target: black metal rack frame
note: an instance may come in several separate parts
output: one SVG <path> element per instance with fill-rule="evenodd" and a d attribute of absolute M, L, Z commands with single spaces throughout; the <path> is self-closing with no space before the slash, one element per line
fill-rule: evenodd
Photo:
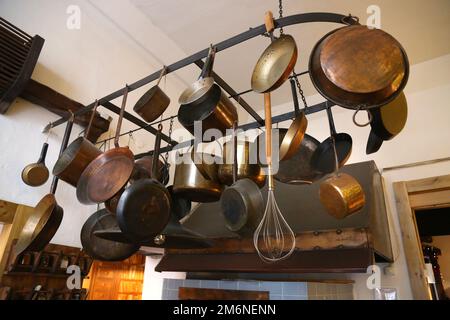
<path fill-rule="evenodd" d="M 275 29 L 291 25 L 314 22 L 328 22 L 348 25 L 358 23 L 357 18 L 350 15 L 346 16 L 341 14 L 316 12 L 317 13 L 305 13 L 288 16 L 274 20 Z M 252 107 L 224 80 L 220 76 L 213 72 L 212 76 L 217 84 L 234 99 L 256 120 L 254 122 L 238 126 L 239 129 L 247 130 L 257 128 L 264 126 L 264 121 Z M 262 24 L 214 45 L 218 53 L 219 52 L 266 33 L 265 25 Z M 192 64 L 196 64 L 201 69 L 203 65 L 202 59 L 208 55 L 209 47 L 208 47 L 170 65 L 166 67 L 166 74 L 170 73 Z M 110 102 L 110 101 L 123 95 L 124 88 L 122 88 L 97 100 L 100 105 L 117 114 L 120 112 L 120 108 Z M 162 69 L 161 69 L 127 86 L 130 92 L 158 79 Z M 125 111 L 124 118 L 141 128 L 155 135 L 158 130 L 153 127 L 142 120 Z M 162 133 L 162 139 L 169 144 L 160 150 L 162 152 L 170 151 L 176 147 L 181 148 L 186 147 L 192 144 L 194 140 L 179 143 Z M 294 118 L 294 112 L 288 112 L 271 118 L 274 124 Z M 327 103 L 323 102 L 307 108 L 304 113 L 309 114 L 321 111 L 327 107 Z M 63 117 L 47 126 L 44 131 L 51 127 L 55 127 L 66 122 L 71 117 Z M 90 111 L 94 106 L 94 101 L 84 108 L 77 111 L 74 115 L 76 116 L 84 114 Z M 137 155 L 134 157 L 138 158 L 152 153 L 153 151 Z M 329 101 L 328 106 L 335 105 Z"/>

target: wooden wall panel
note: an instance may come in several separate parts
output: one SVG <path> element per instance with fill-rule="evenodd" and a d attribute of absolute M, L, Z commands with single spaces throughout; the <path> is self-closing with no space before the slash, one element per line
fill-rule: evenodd
<path fill-rule="evenodd" d="M 143 279 L 144 275 L 145 257 L 141 255 L 135 255 L 121 262 L 107 262 L 95 261 L 91 270 L 90 278 L 89 293 L 88 300 L 138 300 L 142 299 Z"/>

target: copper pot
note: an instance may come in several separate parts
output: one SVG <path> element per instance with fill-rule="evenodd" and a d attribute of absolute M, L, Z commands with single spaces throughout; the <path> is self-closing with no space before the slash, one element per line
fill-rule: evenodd
<path fill-rule="evenodd" d="M 208 177 L 204 176 L 197 167 L 190 152 L 187 153 L 180 155 L 175 169 L 173 189 L 174 194 L 192 201 L 195 202 L 214 202 L 219 200 L 224 187 L 218 180 L 212 180 Z M 207 159 L 202 165 L 205 167 L 207 172 L 216 171 L 217 173 L 218 167 L 217 163 L 221 163 L 221 159 L 209 154 L 202 153 L 200 154 L 196 154 L 196 158 Z"/>
<path fill-rule="evenodd" d="M 213 84 L 207 93 L 200 99 L 188 104 L 181 105 L 178 112 L 178 121 L 194 136 L 194 124 L 199 121 L 202 125 L 202 134 L 209 129 L 216 129 L 225 134 L 227 129 L 230 129 L 235 121 L 238 121 L 238 114 L 235 106 L 217 84 Z"/>
<path fill-rule="evenodd" d="M 73 141 L 64 151 L 55 164 L 52 171 L 53 175 L 66 182 L 76 188 L 80 177 L 85 168 L 96 158 L 101 154 L 101 151 L 91 142 L 87 139 L 90 132 L 98 104 L 96 100 L 87 129 L 86 129 L 84 137 L 80 137 Z"/>
<path fill-rule="evenodd" d="M 158 86 L 162 78 L 166 73 L 166 67 L 164 67 L 161 72 L 156 85 L 151 88 L 138 100 L 133 109 L 137 113 L 146 121 L 149 123 L 155 120 L 166 110 L 170 103 L 170 99 L 165 92 Z"/>
<path fill-rule="evenodd" d="M 365 203 L 365 194 L 359 182 L 353 177 L 344 173 L 338 173 L 321 183 L 319 191 L 320 201 L 329 214 L 339 219 L 344 218 L 362 209 Z"/>
<path fill-rule="evenodd" d="M 237 144 L 236 156 L 237 160 L 237 180 L 247 178 L 255 182 L 260 188 L 264 186 L 266 181 L 266 176 L 263 172 L 256 158 L 256 154 L 254 155 L 254 159 L 252 159 L 252 155 L 250 151 L 250 146 L 252 144 L 248 141 L 238 141 Z M 219 164 L 218 175 L 219 181 L 224 184 L 229 186 L 233 184 L 233 141 L 229 141 L 223 144 L 223 154 L 224 164 Z"/>

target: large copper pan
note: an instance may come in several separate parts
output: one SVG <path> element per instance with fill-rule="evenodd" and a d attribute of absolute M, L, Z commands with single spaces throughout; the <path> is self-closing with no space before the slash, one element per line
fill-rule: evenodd
<path fill-rule="evenodd" d="M 88 126 L 83 137 L 79 137 L 75 140 L 67 147 L 54 165 L 52 173 L 60 179 L 75 187 L 76 187 L 81 174 L 91 161 L 101 154 L 101 151 L 91 142 L 87 138 L 91 129 L 94 117 L 95 117 L 98 101 L 96 100 Z"/>
<path fill-rule="evenodd" d="M 120 131 L 128 93 L 128 86 L 124 91 L 123 99 L 114 141 L 115 148 L 109 150 L 98 156 L 88 165 L 81 175 L 77 185 L 77 197 L 80 202 L 84 204 L 91 204 L 104 202 L 116 195 L 128 182 L 132 174 L 134 166 L 134 156 L 129 147 L 119 147 L 119 141 Z"/>
<path fill-rule="evenodd" d="M 409 64 L 407 56 L 399 42 L 386 32 L 378 29 L 370 29 L 366 26 L 358 25 L 352 25 L 334 30 L 324 36 L 313 48 L 309 63 L 310 77 L 316 89 L 325 97 L 336 104 L 349 109 L 369 109 L 387 104 L 398 96 L 407 83 L 409 72 Z"/>

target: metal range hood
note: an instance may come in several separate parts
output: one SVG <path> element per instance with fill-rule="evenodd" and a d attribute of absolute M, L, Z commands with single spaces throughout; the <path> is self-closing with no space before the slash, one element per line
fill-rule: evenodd
<path fill-rule="evenodd" d="M 299 186 L 276 183 L 276 198 L 282 212 L 296 234 L 297 240 L 297 249 L 289 259 L 272 264 L 268 264 L 261 261 L 255 251 L 251 237 L 240 238 L 226 229 L 218 203 L 201 204 L 182 220 L 183 226 L 211 239 L 215 243 L 211 248 L 195 249 L 166 249 L 162 259 L 155 269 L 157 271 L 208 272 L 237 273 L 291 273 L 366 272 L 367 267 L 377 261 L 392 262 L 392 252 L 387 214 L 381 176 L 374 162 L 370 161 L 344 166 L 340 171 L 353 175 L 362 185 L 366 195 L 366 204 L 361 211 L 340 221 L 326 213 L 319 201 L 319 192 L 320 181 L 308 186 Z"/>

